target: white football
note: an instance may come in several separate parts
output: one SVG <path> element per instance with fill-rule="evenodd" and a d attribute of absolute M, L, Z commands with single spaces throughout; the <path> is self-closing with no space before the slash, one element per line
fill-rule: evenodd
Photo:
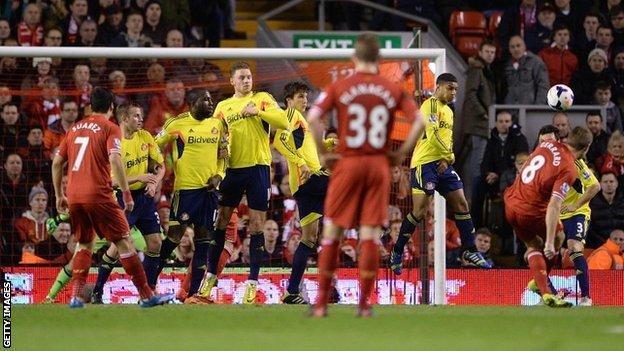
<path fill-rule="evenodd" d="M 547 101 L 549 106 L 555 110 L 560 111 L 566 110 L 570 108 L 573 104 L 574 98 L 574 93 L 571 88 L 563 84 L 557 84 L 550 88 L 547 94 Z"/>

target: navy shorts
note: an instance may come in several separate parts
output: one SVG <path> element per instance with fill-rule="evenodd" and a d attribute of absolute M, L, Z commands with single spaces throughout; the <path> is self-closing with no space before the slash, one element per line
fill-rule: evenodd
<path fill-rule="evenodd" d="M 566 219 L 561 219 L 566 239 L 573 239 L 584 243 L 586 237 L 588 226 L 588 219 L 586 215 L 582 214 L 578 214 Z"/>
<path fill-rule="evenodd" d="M 300 186 L 296 193 L 293 195 L 297 203 L 301 225 L 304 226 L 322 217 L 323 213 L 324 203 L 327 192 L 329 177 L 326 175 L 312 175 L 304 184 Z"/>
<path fill-rule="evenodd" d="M 144 189 L 139 190 L 132 190 L 131 194 L 134 201 L 134 207 L 131 213 L 126 213 L 127 220 L 130 227 L 135 227 L 140 231 L 142 235 L 146 235 L 158 233 L 161 233 L 161 226 L 155 203 L 152 197 L 147 196 Z M 117 200 L 122 209 L 124 208 L 123 196 L 121 191 L 116 191 Z"/>
<path fill-rule="evenodd" d="M 263 165 L 257 165 L 251 167 L 231 169 L 227 169 L 225 177 L 220 185 L 221 200 L 219 204 L 228 207 L 238 207 L 243 195 L 246 194 L 248 204 L 249 208 L 260 211 L 267 211 L 269 207 L 270 189 L 270 167 Z"/>
<path fill-rule="evenodd" d="M 416 167 L 411 169 L 411 186 L 413 194 L 422 194 L 433 195 L 436 189 L 441 195 L 460 189 L 463 189 L 463 184 L 459 176 L 455 171 L 453 167 L 449 165 L 443 174 L 438 174 L 437 170 L 439 161 L 434 161 Z"/>
<path fill-rule="evenodd" d="M 170 227 L 177 224 L 186 225 L 192 225 L 196 228 L 203 226 L 209 230 L 214 230 L 214 224 L 216 220 L 218 205 L 218 195 L 216 191 L 205 188 L 180 190 L 174 192 L 172 200 L 172 206 L 170 214 Z"/>

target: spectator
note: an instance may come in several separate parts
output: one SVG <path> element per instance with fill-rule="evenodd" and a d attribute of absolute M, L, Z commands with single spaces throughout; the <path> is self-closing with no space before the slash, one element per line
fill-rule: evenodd
<path fill-rule="evenodd" d="M 171 78 L 166 82 L 164 94 L 160 94 L 151 99 L 148 117 L 145 123 L 144 128 L 154 134 L 159 132 L 166 120 L 176 116 L 188 110 L 188 106 L 185 102 L 185 87 L 183 82 L 176 78 Z"/>
<path fill-rule="evenodd" d="M 8 84 L 0 82 L 0 112 L 2 107 L 2 106 L 13 101 L 13 97 L 11 89 Z"/>
<path fill-rule="evenodd" d="M 162 18 L 169 24 L 173 27 L 177 28 L 184 29 L 188 28 L 190 19 L 191 17 L 191 13 L 188 0 L 179 0 L 177 1 L 166 1 L 162 2 Z"/>
<path fill-rule="evenodd" d="M 603 18 L 608 19 L 611 9 L 615 6 L 621 5 L 622 1 L 620 0 L 601 0 L 603 1 L 598 1 L 599 5 L 599 10 Z"/>
<path fill-rule="evenodd" d="M 465 149 L 464 154 L 468 154 L 465 164 L 463 173 L 465 181 L 465 190 L 469 199 L 471 197 L 474 179 L 480 176 L 480 165 L 483 159 L 489 133 L 489 107 L 496 102 L 496 79 L 492 68 L 492 64 L 496 56 L 496 45 L 489 41 L 484 41 L 481 45 L 478 54 L 468 60 L 469 66 L 466 79 L 464 107 L 465 127 L 464 131 L 466 135 Z"/>
<path fill-rule="evenodd" d="M 23 146 L 25 139 L 25 134 L 26 134 L 24 125 L 20 119 L 19 111 L 17 105 L 13 103 L 8 103 L 3 105 L 0 115 L 2 119 L 2 128 L 0 132 L 0 154 L 3 153 L 6 155 L 13 152 L 17 152 L 18 147 Z"/>
<path fill-rule="evenodd" d="M 472 196 L 472 203 L 471 207 L 472 217 L 476 227 L 482 226 L 482 212 L 484 203 L 488 195 L 494 197 L 499 195 L 499 179 L 506 170 L 514 168 L 515 155 L 520 152 L 528 152 L 528 143 L 526 138 L 521 132 L 521 128 L 517 125 L 513 124 L 511 112 L 502 110 L 497 113 L 495 127 L 491 130 L 491 134 L 490 138 L 487 142 L 480 172 L 481 176 L 477 178 Z"/>
<path fill-rule="evenodd" d="M 510 39 L 514 36 L 520 36 L 521 39 L 526 37 L 525 36 L 526 31 L 534 30 L 537 25 L 537 8 L 535 0 L 521 0 L 518 6 L 510 6 L 503 15 L 497 32 L 498 40 L 499 44 L 503 47 L 508 47 Z"/>
<path fill-rule="evenodd" d="M 44 41 L 43 46 L 50 47 L 60 47 L 63 42 L 63 35 L 61 31 L 58 27 L 51 27 L 45 30 L 44 37 Z M 62 75 L 63 70 L 62 66 L 64 62 L 61 57 L 52 57 L 52 71 Z M 60 75 L 58 78 L 62 78 Z"/>
<path fill-rule="evenodd" d="M 18 61 L 16 57 L 5 56 L 0 58 L 0 74 L 4 77 L 20 77 L 23 73 L 23 68 L 18 66 Z M 17 46 L 17 40 L 10 38 L 4 41 L 4 46 Z M 19 80 L 8 80 L 7 82 L 9 83 L 11 88 L 19 88 Z"/>
<path fill-rule="evenodd" d="M 477 251 L 481 253 L 486 261 L 493 267 L 494 263 L 492 259 L 489 254 L 490 248 L 491 248 L 492 234 L 488 228 L 483 227 L 476 230 L 475 235 L 474 243 Z M 462 265 L 464 266 L 469 265 L 464 261 L 462 259 Z"/>
<path fill-rule="evenodd" d="M 342 267 L 348 267 L 350 268 L 357 267 L 357 240 L 353 238 L 344 239 L 340 245 L 340 257 L 339 257 Z"/>
<path fill-rule="evenodd" d="M 621 191 L 618 191 L 618 179 L 614 173 L 609 172 L 602 174 L 600 180 L 601 192 L 590 201 L 590 207 L 592 211 L 590 224 L 587 236 L 587 248 L 596 248 L 603 244 L 613 230 L 624 228 L 624 197 Z"/>
<path fill-rule="evenodd" d="M 597 81 L 610 81 L 609 71 L 607 69 L 608 60 L 606 51 L 599 49 L 595 49 L 590 52 L 587 60 L 588 66 L 582 68 L 574 73 L 572 77 L 572 88 L 575 94 L 575 104 L 580 105 L 590 104 L 592 103 Z"/>
<path fill-rule="evenodd" d="M 295 252 L 301 240 L 301 232 L 298 230 L 292 230 L 288 236 L 285 247 L 283 252 L 286 262 L 290 265 L 292 265 L 292 260 Z"/>
<path fill-rule="evenodd" d="M 569 48 L 570 36 L 570 31 L 568 27 L 563 26 L 559 27 L 556 27 L 553 32 L 553 42 L 551 46 L 540 51 L 539 55 L 546 65 L 548 70 L 549 78 L 549 82 L 551 85 L 560 84 L 570 85 L 572 74 L 578 67 L 578 61 L 576 57 Z"/>
<path fill-rule="evenodd" d="M 66 0 L 55 0 L 50 2 L 48 6 L 44 8 L 43 13 L 43 18 L 45 19 L 45 23 L 44 28 L 56 27 L 57 26 L 68 18 L 69 14 L 69 11 L 66 5 Z"/>
<path fill-rule="evenodd" d="M 0 45 L 3 45 L 4 41 L 12 36 L 11 29 L 9 21 L 5 18 L 0 18 Z"/>
<path fill-rule="evenodd" d="M 106 10 L 110 7 L 115 5 L 119 1 L 113 0 L 100 0 L 96 1 L 92 0 L 89 0 L 88 16 L 94 20 L 99 24 L 105 23 L 106 19 Z"/>
<path fill-rule="evenodd" d="M 123 71 L 115 70 L 109 74 L 109 80 L 111 89 L 115 96 L 115 104 L 118 106 L 122 104 L 127 103 L 130 99 L 128 95 L 125 90 L 126 86 L 126 77 Z"/>
<path fill-rule="evenodd" d="M 78 118 L 78 107 L 75 101 L 70 99 L 68 99 L 63 101 L 60 115 L 60 119 L 53 123 L 44 133 L 44 148 L 53 155 L 56 154 L 58 148 L 69 128 Z"/>
<path fill-rule="evenodd" d="M 49 216 L 46 210 L 48 199 L 48 193 L 43 187 L 33 187 L 28 196 L 28 202 L 30 209 L 24 212 L 20 217 L 15 219 L 14 224 L 15 231 L 19 237 L 20 241 L 23 245 L 23 250 L 28 250 L 32 249 L 34 254 L 38 253 L 39 245 L 45 242 L 50 238 L 47 232 L 45 222 Z"/>
<path fill-rule="evenodd" d="M 576 3 L 571 3 L 571 0 L 555 0 L 555 4 L 557 8 L 557 12 L 556 21 L 558 25 L 562 25 L 568 28 L 575 28 L 580 25 L 581 21 L 579 9 L 577 9 Z"/>
<path fill-rule="evenodd" d="M 613 80 L 613 100 L 620 108 L 621 111 L 624 106 L 624 46 L 614 48 L 614 53 L 613 64 L 611 68 L 611 76 Z"/>
<path fill-rule="evenodd" d="M 506 189 L 513 184 L 517 175 L 518 175 L 525 162 L 529 159 L 529 152 L 520 152 L 515 155 L 514 168 L 507 169 L 501 176 L 499 183 L 500 187 L 500 193 L 503 194 Z"/>
<path fill-rule="evenodd" d="M 122 32 L 115 38 L 111 41 L 110 45 L 118 47 L 148 47 L 152 46 L 152 40 L 143 34 L 142 33 L 144 23 L 142 13 L 137 11 L 132 11 L 127 15 L 125 23 L 126 30 Z"/>
<path fill-rule="evenodd" d="M 38 3 L 28 3 L 24 9 L 23 14 L 23 21 L 20 22 L 17 27 L 17 39 L 20 46 L 41 46 L 43 42 L 43 33 L 44 35 L 43 27 L 41 23 L 41 8 Z"/>
<path fill-rule="evenodd" d="M 548 74 L 544 63 L 539 57 L 532 53 L 526 51 L 526 47 L 523 39 L 519 36 L 513 36 L 509 42 L 509 49 L 511 57 L 504 66 L 504 75 L 506 83 L 507 93 L 504 99 L 505 104 L 546 104 L 546 95 L 549 88 Z"/>
<path fill-rule="evenodd" d="M 123 29 L 122 27 L 123 13 L 121 7 L 115 4 L 113 4 L 105 9 L 104 13 L 106 17 L 106 21 L 100 25 L 99 30 L 100 38 L 103 46 L 110 46 L 110 43 L 120 34 Z"/>
<path fill-rule="evenodd" d="M 98 28 L 97 23 L 93 20 L 89 18 L 84 20 L 80 25 L 79 30 L 79 36 L 76 41 L 75 46 L 84 47 L 89 47 L 100 46 L 98 39 Z"/>
<path fill-rule="evenodd" d="M 390 205 L 399 206 L 401 205 L 402 201 L 407 201 L 408 195 L 411 195 L 411 190 L 409 176 L 409 170 L 405 169 L 399 166 L 391 167 L 391 188 L 390 195 L 391 193 Z"/>
<path fill-rule="evenodd" d="M 0 199 L 2 206 L 0 206 L 0 232 L 3 232 L 3 237 L 8 246 L 8 261 L 13 263 L 13 259 L 18 258 L 21 248 L 19 244 L 19 237 L 11 230 L 14 218 L 25 209 L 28 204 L 28 196 L 30 189 L 27 183 L 26 177 L 22 172 L 23 165 L 21 157 L 15 153 L 8 153 L 4 163 L 4 170 L 0 175 Z M 4 262 L 2 254 L 0 260 Z"/>
<path fill-rule="evenodd" d="M 90 103 L 90 96 L 92 88 L 90 81 L 90 67 L 84 64 L 79 64 L 74 67 L 73 74 L 73 80 L 72 84 L 69 88 L 68 95 L 72 97 L 77 104 L 81 113 Z"/>
<path fill-rule="evenodd" d="M 278 241 L 280 235 L 278 225 L 276 221 L 270 219 L 265 221 L 264 228 L 263 227 L 265 241 L 264 246 L 264 251 L 262 257 L 262 264 L 272 266 L 281 266 L 283 262 L 283 246 Z"/>
<path fill-rule="evenodd" d="M 609 237 L 605 242 L 605 243 L 592 252 L 587 261 L 589 269 L 594 270 L 601 269 L 599 270 L 616 269 L 624 269 L 624 259 L 622 255 L 624 252 L 624 231 L 620 229 L 616 229 L 611 232 Z"/>
<path fill-rule="evenodd" d="M 601 81 L 596 83 L 595 87 L 594 98 L 594 103 L 606 109 L 606 129 L 608 133 L 612 133 L 612 132 L 617 130 L 622 131 L 623 127 L 621 112 L 619 108 L 616 104 L 611 101 L 612 96 L 611 85 L 607 82 Z"/>
<path fill-rule="evenodd" d="M 43 88 L 44 83 L 47 79 L 51 77 L 51 73 L 52 59 L 49 57 L 33 57 L 32 64 L 34 71 L 28 75 L 22 80 L 21 87 L 22 93 L 32 89 L 37 90 Z"/>
<path fill-rule="evenodd" d="M 624 9 L 619 5 L 615 5 L 617 6 L 612 7 L 609 13 L 610 17 L 610 22 L 613 29 L 614 43 L 615 46 L 624 45 Z"/>
<path fill-rule="evenodd" d="M 589 46 L 587 50 L 581 58 L 581 62 L 587 62 L 585 58 L 589 59 L 589 55 L 593 50 L 597 49 L 601 49 L 605 52 L 608 62 L 610 57 L 611 57 L 614 39 L 613 30 L 610 26 L 601 25 L 597 28 L 596 41 L 595 46 Z"/>
<path fill-rule="evenodd" d="M 574 50 L 578 57 L 584 57 L 585 53 L 589 52 L 591 50 L 590 47 L 595 48 L 596 41 L 597 37 L 597 30 L 600 24 L 600 14 L 596 12 L 591 11 L 586 13 L 583 21 L 582 29 L 576 34 L 572 43 Z"/>
<path fill-rule="evenodd" d="M 203 87 L 209 91 L 214 101 L 221 101 L 222 99 L 221 85 L 223 84 L 224 78 L 222 73 L 219 67 L 213 64 L 208 63 L 208 64 L 204 66 L 204 70 L 199 77 L 199 82 L 201 87 Z"/>
<path fill-rule="evenodd" d="M 41 126 L 45 130 L 53 123 L 60 118 L 60 112 L 61 110 L 59 96 L 59 80 L 51 76 L 44 80 L 42 92 L 29 99 L 25 104 L 24 111 L 29 118 L 28 124 Z"/>
<path fill-rule="evenodd" d="M 600 174 L 608 173 L 609 172 L 614 173 L 618 177 L 624 175 L 624 137 L 620 131 L 615 131 L 610 136 L 607 149 L 607 153 L 597 160 L 596 165 Z"/>
<path fill-rule="evenodd" d="M 28 181 L 32 184 L 39 184 L 41 181 L 45 187 L 50 188 L 52 182 L 50 169 L 52 165 L 50 154 L 43 146 L 43 130 L 41 126 L 31 126 L 27 138 L 28 145 L 26 147 L 20 148 L 19 152 L 24 162 L 23 171 L 27 176 Z"/>
<path fill-rule="evenodd" d="M 566 142 L 568 136 L 571 131 L 571 127 L 570 125 L 569 118 L 565 112 L 556 112 L 553 116 L 552 120 L 552 124 L 557 128 L 559 133 L 558 135 L 561 142 Z"/>
<path fill-rule="evenodd" d="M 165 38 L 168 31 L 168 26 L 162 18 L 162 6 L 160 1 L 154 0 L 150 0 L 145 7 L 145 24 L 143 30 L 143 34 L 151 39 L 153 44 L 156 46 L 163 46 L 165 43 Z"/>
<path fill-rule="evenodd" d="M 172 29 L 167 32 L 165 43 L 166 47 L 172 48 L 179 47 L 184 47 L 184 38 L 183 34 L 180 30 L 176 29 Z"/>
<path fill-rule="evenodd" d="M 79 29 L 82 22 L 88 18 L 88 4 L 87 0 L 73 0 L 70 5 L 70 15 L 61 23 L 61 27 L 65 36 L 65 44 L 71 46 L 75 45 L 76 42 L 79 35 Z"/>
<path fill-rule="evenodd" d="M 108 59 L 106 58 L 94 57 L 89 58 L 90 77 L 90 81 L 93 86 L 104 86 L 108 85 L 109 79 Z"/>
<path fill-rule="evenodd" d="M 539 8 L 537 19 L 537 25 L 525 31 L 524 38 L 528 51 L 537 54 L 543 49 L 549 47 L 551 44 L 551 36 L 554 26 L 556 18 L 556 10 L 554 6 L 549 3 L 544 3 Z"/>
<path fill-rule="evenodd" d="M 592 133 L 593 139 L 586 155 L 587 160 L 589 165 L 594 167 L 598 158 L 607 153 L 607 147 L 610 136 L 610 134 L 603 129 L 603 118 L 599 111 L 592 111 L 587 114 L 586 119 L 586 126 Z"/>

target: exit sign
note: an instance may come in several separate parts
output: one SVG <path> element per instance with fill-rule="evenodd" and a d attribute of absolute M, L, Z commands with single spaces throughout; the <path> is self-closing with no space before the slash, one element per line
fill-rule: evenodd
<path fill-rule="evenodd" d="M 340 49 L 353 48 L 358 36 L 357 35 L 343 34 L 305 33 L 307 34 L 293 34 L 293 47 L 298 48 L 319 48 Z M 401 37 L 398 35 L 380 35 L 378 36 L 381 49 L 382 48 L 402 48 L 401 41 Z"/>

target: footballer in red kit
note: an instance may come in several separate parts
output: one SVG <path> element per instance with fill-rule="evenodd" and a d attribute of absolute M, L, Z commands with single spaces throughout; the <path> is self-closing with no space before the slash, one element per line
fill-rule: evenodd
<path fill-rule="evenodd" d="M 562 242 L 562 238 L 556 242 L 556 235 L 561 229 L 559 218 L 563 201 L 568 191 L 577 178 L 577 173 L 574 161 L 586 152 L 592 140 L 591 134 L 586 128 L 576 127 L 569 136 L 565 144 L 555 141 L 545 141 L 539 144 L 524 165 L 512 186 L 504 194 L 505 211 L 506 219 L 513 228 L 515 233 L 527 246 L 525 257 L 533 274 L 534 279 L 542 296 L 543 302 L 550 307 L 570 307 L 569 303 L 558 297 L 548 284 L 548 270 L 546 261 L 553 258 Z"/>
<path fill-rule="evenodd" d="M 344 229 L 359 227 L 360 245 L 359 271 L 361 292 L 357 316 L 367 317 L 371 315 L 371 308 L 368 299 L 373 287 L 379 262 L 378 238 L 381 228 L 387 221 L 387 212 L 390 194 L 390 164 L 399 162 L 406 153 L 411 151 L 424 129 L 416 104 L 410 96 L 395 84 L 378 75 L 379 47 L 378 38 L 371 34 L 362 34 L 356 41 L 354 58 L 355 72 L 352 76 L 328 86 L 320 96 L 308 115 L 309 124 L 317 145 L 322 145 L 323 129 L 322 119 L 329 111 L 337 110 L 338 122 L 338 146 L 334 155 L 326 155 L 326 149 L 318 147 L 326 166 L 328 159 L 338 159 L 332 170 L 325 205 L 325 215 L 321 253 L 319 257 L 319 295 L 316 306 L 312 309 L 311 316 L 321 317 L 326 315 L 328 294 L 337 259 L 339 241 Z M 398 151 L 389 153 L 389 137 L 391 133 L 395 114 L 399 110 L 415 121 L 407 139 Z"/>
<path fill-rule="evenodd" d="M 111 170 L 113 171 L 123 193 L 126 211 L 131 211 L 134 205 L 121 160 L 121 132 L 118 126 L 108 120 L 113 115 L 113 103 L 114 97 L 110 91 L 102 88 L 94 88 L 91 97 L 93 114 L 73 125 L 60 145 L 59 152 L 54 158 L 52 169 L 53 180 L 59 213 L 69 212 L 78 244 L 73 260 L 72 275 L 73 286 L 70 307 L 79 308 L 85 305 L 81 297 L 91 263 L 91 256 L 95 239 L 95 233 L 99 233 L 118 247 L 123 268 L 131 277 L 140 294 L 140 306 L 150 307 L 170 301 L 174 296 L 166 295 L 155 295 L 147 283 L 146 276 L 133 244 L 128 238 L 129 232 L 128 224 L 123 212 L 113 197 L 113 190 L 111 184 Z M 63 191 L 61 183 L 64 161 L 67 161 L 68 174 L 67 197 Z"/>

